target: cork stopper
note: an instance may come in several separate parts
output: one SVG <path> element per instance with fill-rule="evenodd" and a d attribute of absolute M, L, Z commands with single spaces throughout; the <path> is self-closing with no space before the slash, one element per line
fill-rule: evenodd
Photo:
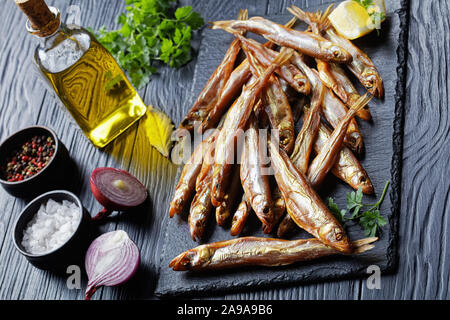
<path fill-rule="evenodd" d="M 57 15 L 53 12 L 50 9 L 47 5 L 44 0 L 14 0 L 17 5 L 25 14 L 28 17 L 31 28 L 33 29 L 29 31 L 41 37 L 50 35 L 55 32 L 58 28 L 60 24 L 59 14 Z"/>

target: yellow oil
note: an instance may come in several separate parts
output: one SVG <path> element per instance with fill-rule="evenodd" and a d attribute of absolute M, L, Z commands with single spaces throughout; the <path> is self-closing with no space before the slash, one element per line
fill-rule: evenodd
<path fill-rule="evenodd" d="M 41 63 L 38 64 L 42 72 L 46 77 L 67 109 L 84 133 L 94 145 L 101 148 L 105 146 L 123 132 L 146 113 L 147 108 L 111 54 L 89 34 L 89 41 L 88 48 L 84 48 L 81 57 L 75 59 L 75 63 L 59 72 L 59 68 L 54 68 L 57 72 L 52 72 Z M 80 50 L 76 37 L 69 37 L 63 34 L 52 43 L 52 49 L 65 42 L 70 41 L 76 43 L 75 50 Z"/>

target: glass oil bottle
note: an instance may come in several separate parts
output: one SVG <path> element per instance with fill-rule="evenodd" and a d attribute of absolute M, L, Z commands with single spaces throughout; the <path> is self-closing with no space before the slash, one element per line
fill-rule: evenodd
<path fill-rule="evenodd" d="M 46 6 L 44 0 L 16 0 L 17 5 L 28 15 L 27 30 L 41 38 L 40 44 L 35 51 L 35 62 L 58 96 L 84 133 L 95 146 L 102 148 L 112 141 L 146 113 L 147 108 L 111 54 L 86 29 L 73 25 L 67 26 L 61 23 L 59 11 L 55 8 Z M 33 6 L 33 10 L 24 8 L 23 3 Z M 41 18 L 44 14 L 49 18 Z M 45 13 L 38 16 L 41 11 Z M 50 15 L 45 11 L 50 10 Z"/>

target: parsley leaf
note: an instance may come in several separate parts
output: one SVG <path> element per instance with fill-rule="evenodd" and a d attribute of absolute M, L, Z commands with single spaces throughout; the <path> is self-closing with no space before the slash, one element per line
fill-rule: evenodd
<path fill-rule="evenodd" d="M 347 210 L 353 210 L 352 214 L 352 218 L 356 217 L 358 214 L 362 206 L 362 202 L 361 204 L 363 194 L 362 193 L 362 189 L 360 188 L 355 192 L 347 193 Z"/>
<path fill-rule="evenodd" d="M 330 210 L 338 220 L 341 224 L 345 224 L 345 219 L 346 221 L 345 215 L 347 211 L 345 210 L 340 210 L 338 206 L 335 202 L 333 198 L 329 197 L 327 199 L 327 204 Z"/>
<path fill-rule="evenodd" d="M 372 24 L 377 27 L 376 28 L 378 33 L 379 33 L 380 25 L 382 21 L 386 18 L 386 14 L 384 12 L 380 12 L 376 10 L 373 9 L 376 8 L 376 4 L 371 0 L 352 0 L 362 6 L 367 12 L 372 21 Z"/>
<path fill-rule="evenodd" d="M 175 11 L 172 4 L 175 0 L 124 0 L 126 4 L 125 12 L 118 15 L 116 21 L 121 26 L 118 30 L 107 31 L 103 25 L 96 34 L 90 27 L 91 33 L 95 34 L 98 40 L 113 56 L 119 64 L 128 74 L 134 86 L 140 89 L 150 81 L 152 74 L 156 73 L 159 61 L 177 69 L 191 60 L 191 44 L 192 30 L 196 30 L 204 25 L 204 19 L 190 6 L 179 7 Z"/>
<path fill-rule="evenodd" d="M 380 211 L 380 207 L 386 194 L 387 189 L 389 185 L 389 181 L 387 181 L 380 199 L 374 204 L 363 204 L 362 199 L 363 195 L 360 187 L 357 191 L 347 192 L 346 196 L 347 206 L 347 210 L 342 210 L 340 210 L 338 206 L 331 197 L 327 198 L 327 204 L 330 210 L 339 221 L 343 224 L 347 221 L 354 220 L 364 229 L 365 235 L 371 237 L 376 235 L 379 229 L 387 224 L 387 221 L 385 217 L 381 216 Z M 351 211 L 351 216 L 348 218 L 346 217 L 347 211 Z M 360 211 L 364 208 L 369 208 L 366 210 Z"/>
<path fill-rule="evenodd" d="M 201 17 L 198 13 L 194 12 L 192 6 L 184 6 L 186 7 L 181 7 L 176 10 L 175 12 L 175 16 L 177 20 L 182 21 L 188 24 L 191 28 L 196 29 L 197 29 L 203 25 L 204 23 L 203 19 Z"/>

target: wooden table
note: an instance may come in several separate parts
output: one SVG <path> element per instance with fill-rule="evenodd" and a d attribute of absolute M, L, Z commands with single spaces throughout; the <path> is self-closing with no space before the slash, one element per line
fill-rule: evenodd
<path fill-rule="evenodd" d="M 410 0 L 409 17 L 409 40 L 408 49 L 401 207 L 399 229 L 399 264 L 395 274 L 382 276 L 380 290 L 367 289 L 365 280 L 351 280 L 312 284 L 295 287 L 246 292 L 210 297 L 233 299 L 450 299 L 450 240 L 448 234 L 450 227 L 450 133 L 448 105 L 450 98 L 450 75 L 447 67 L 450 62 L 450 3 L 446 0 Z M 169 215 L 161 209 L 161 204 L 170 201 L 172 191 L 163 186 L 176 178 L 178 168 L 149 146 L 146 135 L 136 125 L 104 150 L 95 149 L 59 105 L 54 94 L 44 88 L 37 75 L 31 72 L 33 68 L 32 56 L 37 40 L 26 33 L 25 18 L 12 1 L 7 1 L 0 12 L 3 27 L 0 32 L 0 141 L 22 127 L 39 124 L 53 128 L 69 150 L 79 169 L 79 187 L 77 191 L 86 208 L 93 213 L 101 209 L 91 194 L 88 182 L 91 171 L 98 166 L 111 166 L 129 170 L 145 183 L 151 195 L 150 211 L 113 220 L 102 226 L 102 231 L 122 229 L 128 232 L 142 250 L 142 267 L 135 279 L 120 288 L 105 288 L 95 294 L 95 299 L 117 299 L 154 298 L 153 291 L 157 278 L 164 226 Z M 0 190 L 0 204 L 3 209 L 0 214 L 0 299 L 82 299 L 86 282 L 84 277 L 81 290 L 67 289 L 65 277 L 34 268 L 14 248 L 11 237 L 12 224 L 26 203 Z M 179 70 L 164 68 L 141 93 L 144 101 L 171 113 L 177 125 L 185 112 L 180 108 L 190 91 L 193 72 L 196 63 L 195 59 Z M 192 5 L 207 21 L 235 17 L 238 8 L 248 7 L 250 15 L 282 13 L 292 1 L 262 0 L 230 1 L 214 0 L 180 1 Z M 123 10 L 124 0 L 47 0 L 49 4 L 59 8 L 65 21 L 70 4 L 81 7 L 81 25 L 97 29 L 103 25 L 114 29 L 116 15 Z M 302 8 L 315 1 L 302 0 L 293 2 Z M 197 34 L 193 45 L 198 48 L 201 39 Z"/>

